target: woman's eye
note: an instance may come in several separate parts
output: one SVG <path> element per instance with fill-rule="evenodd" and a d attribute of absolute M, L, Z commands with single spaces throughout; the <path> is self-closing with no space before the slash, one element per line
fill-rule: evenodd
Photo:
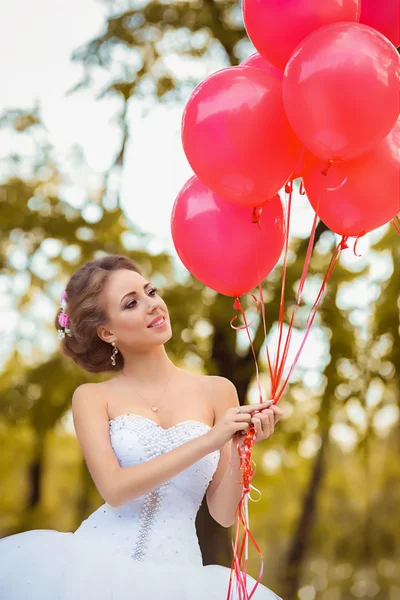
<path fill-rule="evenodd" d="M 126 309 L 129 309 L 134 307 L 137 303 L 137 301 L 135 300 L 130 300 L 125 306 Z M 156 288 L 152 288 L 149 292 L 149 294 L 155 295 L 157 293 L 158 289 Z"/>

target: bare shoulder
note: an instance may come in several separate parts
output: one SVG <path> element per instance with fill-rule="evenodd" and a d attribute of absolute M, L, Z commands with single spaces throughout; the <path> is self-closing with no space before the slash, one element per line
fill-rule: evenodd
<path fill-rule="evenodd" d="M 84 419 L 89 416 L 96 414 L 103 414 L 107 415 L 107 403 L 106 401 L 102 383 L 86 383 L 77 387 L 73 393 L 71 405 L 74 422 L 82 418 Z"/>
<path fill-rule="evenodd" d="M 202 375 L 205 381 L 211 389 L 223 390 L 230 391 L 236 391 L 236 388 L 232 381 L 226 377 L 214 375 Z"/>
<path fill-rule="evenodd" d="M 186 373 L 188 382 L 192 382 L 194 385 L 199 386 L 210 394 L 221 393 L 221 392 L 232 393 L 236 392 L 236 389 L 234 385 L 228 378 L 220 376 L 187 372 Z"/>
<path fill-rule="evenodd" d="M 204 378 L 204 385 L 207 389 L 208 393 L 208 397 L 213 407 L 216 416 L 231 407 L 238 407 L 240 404 L 236 387 L 231 380 L 223 376 L 205 375 Z"/>
<path fill-rule="evenodd" d="M 72 404 L 76 406 L 77 404 L 81 402 L 83 398 L 91 398 L 97 394 L 101 385 L 100 383 L 84 383 L 77 387 L 74 392 L 72 398 Z"/>

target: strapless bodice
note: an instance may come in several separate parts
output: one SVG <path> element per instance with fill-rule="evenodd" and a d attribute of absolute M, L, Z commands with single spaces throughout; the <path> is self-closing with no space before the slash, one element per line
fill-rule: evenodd
<path fill-rule="evenodd" d="M 215 451 L 207 455 L 154 490 L 119 507 L 112 507 L 106 503 L 86 519 L 76 531 L 74 535 L 89 534 L 94 537 L 106 535 L 115 553 L 121 553 L 139 561 L 174 562 L 188 562 L 192 564 L 203 564 L 195 527 L 196 516 L 208 486 L 217 467 L 220 453 Z M 127 467 L 149 461 L 210 430 L 210 426 L 200 421 L 187 420 L 165 429 L 147 417 L 130 413 L 110 420 L 110 441 L 119 463 L 121 467 Z"/>

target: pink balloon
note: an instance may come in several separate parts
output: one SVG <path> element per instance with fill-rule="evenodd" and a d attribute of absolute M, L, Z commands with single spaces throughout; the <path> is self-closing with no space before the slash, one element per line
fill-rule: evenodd
<path fill-rule="evenodd" d="M 399 0 L 362 0 L 360 22 L 374 28 L 379 31 L 389 39 L 396 47 L 400 45 L 400 4 Z"/>
<path fill-rule="evenodd" d="M 340 21 L 359 21 L 361 0 L 243 0 L 242 10 L 245 27 L 249 37 L 260 54 L 277 67 L 283 71 L 292 53 L 300 42 L 312 32 L 323 26 Z"/>
<path fill-rule="evenodd" d="M 195 173 L 211 189 L 228 201 L 245 206 L 258 206 L 277 193 L 289 179 L 298 161 L 302 146 L 290 127 L 283 107 L 281 82 L 257 67 L 239 66 L 223 69 L 211 75 L 198 85 L 187 102 L 182 119 L 182 142 L 188 160 Z"/>
<path fill-rule="evenodd" d="M 274 66 L 266 60 L 257 52 L 250 56 L 241 63 L 241 66 L 249 66 L 262 69 L 270 75 L 274 77 L 281 82 L 283 78 L 283 72 Z"/>
<path fill-rule="evenodd" d="M 263 208 L 259 216 L 259 225 L 252 222 L 253 208 L 238 206 L 224 200 L 206 187 L 197 177 L 193 176 L 184 186 L 176 198 L 171 217 L 171 228 L 174 245 L 180 258 L 187 269 L 204 284 L 224 295 L 236 297 L 250 292 L 269 274 L 278 261 L 283 248 L 285 227 L 284 210 L 279 195 L 274 196 Z"/>
<path fill-rule="evenodd" d="M 308 152 L 306 153 L 303 174 L 303 179 L 308 198 L 314 209 L 323 222 L 336 233 L 355 237 L 377 228 L 393 219 L 400 211 L 400 117 L 392 132 L 377 146 L 369 153 L 349 162 L 334 162 L 325 177 L 321 172 L 325 167 L 325 163 Z"/>
<path fill-rule="evenodd" d="M 300 44 L 285 69 L 283 84 L 283 99 L 288 118 L 295 132 L 303 143 L 315 155 L 326 160 L 335 159 L 349 160 L 369 151 L 389 133 L 395 124 L 400 111 L 399 96 L 400 57 L 391 43 L 381 34 L 369 27 L 355 23 L 338 23 L 316 30 Z"/>

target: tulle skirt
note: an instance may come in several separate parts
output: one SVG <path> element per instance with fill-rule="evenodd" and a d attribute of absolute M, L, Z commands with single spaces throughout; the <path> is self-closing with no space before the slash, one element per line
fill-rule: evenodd
<path fill-rule="evenodd" d="M 231 569 L 218 565 L 198 566 L 135 561 L 123 554 L 110 553 L 110 549 L 83 536 L 51 530 L 33 530 L 9 536 L 0 540 L 0 600 L 226 600 Z M 260 584 L 253 596 L 254 600 L 283 600 L 270 589 Z M 248 574 L 247 582 L 249 592 L 254 587 L 255 579 Z M 238 600 L 234 585 L 231 600 Z"/>

